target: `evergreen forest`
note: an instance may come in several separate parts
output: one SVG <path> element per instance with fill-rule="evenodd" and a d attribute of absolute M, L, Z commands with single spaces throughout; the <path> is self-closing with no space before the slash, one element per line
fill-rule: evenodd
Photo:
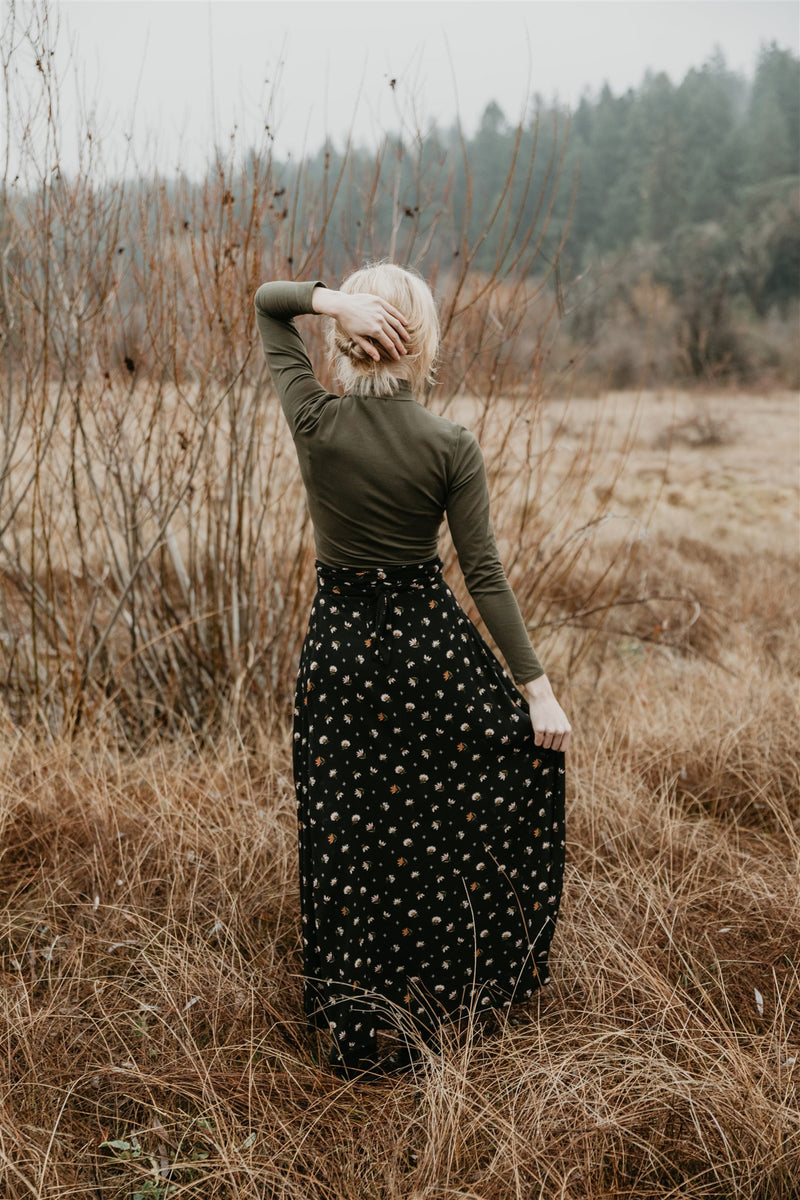
<path fill-rule="evenodd" d="M 773 372 L 796 385 L 798 367 L 792 357 L 800 280 L 800 61 L 791 51 L 763 43 L 752 80 L 730 69 L 720 49 L 676 85 L 663 73 L 647 72 L 639 87 L 616 96 L 606 84 L 595 98 L 585 93 L 574 112 L 536 98 L 526 118 L 514 124 L 494 101 L 487 104 L 476 132 L 466 137 L 457 125 L 444 129 L 430 125 L 411 148 L 398 139 L 391 154 L 382 157 L 377 181 L 375 152 L 328 144 L 303 164 L 283 163 L 279 205 L 288 216 L 286 197 L 297 187 L 334 190 L 331 268 L 345 270 L 364 244 L 362 221 L 371 225 L 367 250 L 404 255 L 404 223 L 416 250 L 428 215 L 449 204 L 452 246 L 430 245 L 417 257 L 419 267 L 472 252 L 471 267 L 487 273 L 524 266 L 529 248 L 532 274 L 549 268 L 572 347 L 582 347 L 594 365 L 608 367 L 606 383 L 631 384 L 641 359 L 639 341 L 654 313 L 661 337 L 649 365 L 654 377 L 761 379 Z"/>

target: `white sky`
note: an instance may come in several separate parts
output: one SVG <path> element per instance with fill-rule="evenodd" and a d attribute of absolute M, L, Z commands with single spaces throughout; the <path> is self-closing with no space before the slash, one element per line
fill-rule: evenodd
<path fill-rule="evenodd" d="M 78 76 L 85 107 L 94 108 L 93 128 L 110 157 L 120 154 L 128 132 L 139 163 L 157 163 L 165 172 L 179 166 L 194 174 L 204 169 L 214 140 L 227 144 L 236 123 L 238 146 L 259 141 L 266 122 L 270 124 L 279 156 L 317 149 L 328 132 L 340 146 L 351 123 L 358 141 L 372 141 L 384 131 L 418 119 L 423 128 L 433 119 L 448 125 L 458 110 L 469 133 L 489 100 L 496 99 L 509 117 L 515 120 L 535 92 L 574 107 L 584 89 L 594 94 L 607 80 L 615 94 L 639 84 L 646 69 L 663 70 L 677 83 L 691 66 L 699 67 L 719 43 L 731 68 L 752 74 L 760 42 L 774 41 L 800 53 L 800 7 L 792 0 L 413 0 L 274 0 L 56 0 L 53 9 L 62 18 L 56 61 L 67 78 Z M 79 107 L 64 88 L 64 131 L 73 137 Z M 71 163 L 68 136 L 64 165 Z"/>

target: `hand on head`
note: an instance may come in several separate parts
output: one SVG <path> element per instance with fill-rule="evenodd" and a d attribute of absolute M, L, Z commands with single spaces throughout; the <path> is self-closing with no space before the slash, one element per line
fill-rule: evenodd
<path fill-rule="evenodd" d="M 342 297 L 342 304 L 336 319 L 346 334 L 374 361 L 399 360 L 407 353 L 406 344 L 409 337 L 406 318 L 398 309 L 380 296 L 369 293 L 353 293 Z"/>
<path fill-rule="evenodd" d="M 396 393 L 399 378 L 406 379 L 414 395 L 423 395 L 435 382 L 434 367 L 439 341 L 439 326 L 434 297 L 428 284 L 415 272 L 390 263 L 375 263 L 361 268 L 346 278 L 338 291 L 315 287 L 312 300 L 313 310 L 335 318 L 328 333 L 328 343 L 335 376 L 346 393 L 363 396 L 387 396 Z"/>

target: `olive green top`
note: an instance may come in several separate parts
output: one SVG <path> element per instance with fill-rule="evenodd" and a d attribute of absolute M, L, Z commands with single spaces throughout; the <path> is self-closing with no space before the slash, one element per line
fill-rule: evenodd
<path fill-rule="evenodd" d="M 434 413 L 415 400 L 406 381 L 392 397 L 338 395 L 328 392 L 316 378 L 301 337 L 292 318 L 312 311 L 312 291 L 324 283 L 276 281 L 263 284 L 255 295 L 255 309 L 265 357 L 295 444 L 314 530 L 317 558 L 326 565 L 362 567 L 422 562 L 437 556 L 439 532 L 445 513 L 466 586 L 518 685 L 545 674 L 532 646 L 515 597 L 500 561 L 490 516 L 487 478 L 480 444 L 468 428 Z"/>

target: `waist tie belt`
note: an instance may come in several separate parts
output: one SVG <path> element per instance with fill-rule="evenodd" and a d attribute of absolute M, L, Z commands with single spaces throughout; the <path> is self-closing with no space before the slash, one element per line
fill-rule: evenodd
<path fill-rule="evenodd" d="M 315 563 L 319 591 L 343 596 L 348 598 L 374 600 L 373 621 L 373 635 L 378 653 L 383 663 L 388 663 L 391 655 L 391 645 L 384 636 L 389 600 L 404 593 L 425 590 L 441 576 L 442 560 L 438 554 L 433 558 L 420 563 L 402 564 L 388 564 L 384 567 L 360 568 L 328 565 L 317 559 Z"/>

